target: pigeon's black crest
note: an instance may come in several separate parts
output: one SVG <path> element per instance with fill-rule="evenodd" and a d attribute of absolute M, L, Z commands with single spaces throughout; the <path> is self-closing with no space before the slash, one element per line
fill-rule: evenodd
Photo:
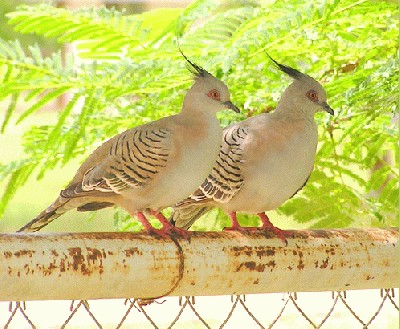
<path fill-rule="evenodd" d="M 179 50 L 181 54 L 187 62 L 189 71 L 197 77 L 205 77 L 207 74 L 212 75 L 204 69 L 198 65 L 189 60 L 179 47 Z"/>
<path fill-rule="evenodd" d="M 307 76 L 306 75 L 295 69 L 285 65 L 281 64 L 276 61 L 267 53 L 266 54 L 273 62 L 276 66 L 278 68 L 283 72 L 285 73 L 294 79 L 298 80 L 299 79 L 305 76 Z"/>

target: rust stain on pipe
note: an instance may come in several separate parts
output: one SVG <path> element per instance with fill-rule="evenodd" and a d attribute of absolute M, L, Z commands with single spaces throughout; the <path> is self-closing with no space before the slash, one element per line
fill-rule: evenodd
<path fill-rule="evenodd" d="M 268 233 L 256 232 L 245 234 L 234 232 L 193 232 L 190 240 L 155 238 L 145 234 L 119 233 L 37 234 L 0 234 L 0 300 L 59 299 L 69 293 L 66 299 L 115 298 L 129 297 L 154 298 L 166 295 L 199 295 L 291 291 L 313 291 L 349 289 L 364 289 L 368 287 L 398 285 L 399 270 L 398 245 L 399 233 L 397 229 L 370 229 L 352 230 L 340 230 L 292 231 L 294 237 L 288 238 L 288 247 Z M 301 286 L 301 282 L 308 282 L 307 287 Z M 43 290 L 43 286 L 48 286 L 47 291 Z"/>

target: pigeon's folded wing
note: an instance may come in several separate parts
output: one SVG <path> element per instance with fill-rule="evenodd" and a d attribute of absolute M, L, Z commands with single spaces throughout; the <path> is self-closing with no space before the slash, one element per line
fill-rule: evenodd
<path fill-rule="evenodd" d="M 144 187 L 152 181 L 166 165 L 171 149 L 171 134 L 168 130 L 155 127 L 151 125 L 145 125 L 127 131 L 117 136 L 110 142 L 102 145 L 108 150 L 96 150 L 97 152 L 105 154 L 106 158 L 99 162 L 95 161 L 84 174 L 82 181 L 71 185 L 61 192 L 61 196 L 69 198 L 82 196 L 84 194 L 100 192 L 100 193 L 109 192 L 119 194 L 128 189 Z"/>
<path fill-rule="evenodd" d="M 221 203 L 229 202 L 234 195 L 238 192 L 243 184 L 243 179 L 242 166 L 244 162 L 243 149 L 243 144 L 248 134 L 248 127 L 239 125 L 232 125 L 224 130 L 223 141 L 218 157 L 212 171 L 200 187 L 188 198 L 178 203 L 175 207 L 184 207 L 196 203 L 206 203 L 212 200 Z"/>

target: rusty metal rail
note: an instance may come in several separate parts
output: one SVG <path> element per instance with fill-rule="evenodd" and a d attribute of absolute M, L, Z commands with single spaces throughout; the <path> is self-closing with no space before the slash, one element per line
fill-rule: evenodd
<path fill-rule="evenodd" d="M 353 229 L 294 231 L 286 247 L 280 240 L 265 233 L 256 232 L 249 234 L 233 232 L 194 232 L 190 240 L 178 239 L 162 239 L 143 234 L 125 233 L 16 234 L 0 234 L 0 300 L 6 301 L 31 300 L 120 298 L 130 297 L 143 298 L 154 298 L 162 296 L 191 296 L 243 294 L 296 291 L 334 291 L 399 287 L 399 229 L 375 229 Z"/>

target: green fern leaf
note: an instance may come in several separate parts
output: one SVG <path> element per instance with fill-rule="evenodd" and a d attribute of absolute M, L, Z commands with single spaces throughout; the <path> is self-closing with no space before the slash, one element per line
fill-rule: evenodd
<path fill-rule="evenodd" d="M 27 117 L 36 111 L 41 108 L 46 104 L 58 97 L 64 94 L 71 88 L 69 87 L 64 87 L 62 88 L 53 90 L 48 93 L 44 96 L 37 102 L 29 108 L 18 118 L 17 123 L 19 123 L 25 119 Z"/>
<path fill-rule="evenodd" d="M 4 133 L 7 126 L 12 116 L 15 111 L 19 96 L 21 96 L 18 94 L 13 94 L 11 97 L 11 99 L 6 112 L 1 128 L 1 133 Z"/>

